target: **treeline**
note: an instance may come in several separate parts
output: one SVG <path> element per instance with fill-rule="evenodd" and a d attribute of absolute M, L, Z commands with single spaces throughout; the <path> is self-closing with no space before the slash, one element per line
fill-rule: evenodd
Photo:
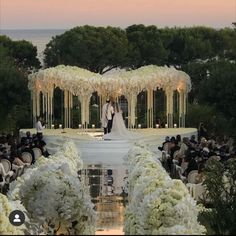
<path fill-rule="evenodd" d="M 184 71 L 189 74 L 192 80 L 192 90 L 189 95 L 189 103 L 187 121 L 188 126 L 196 127 L 200 121 L 205 122 L 213 133 L 228 133 L 236 135 L 236 120 L 236 67 L 235 63 L 236 53 L 236 29 L 226 28 L 217 30 L 212 28 L 202 27 L 178 28 L 158 28 L 155 26 L 133 25 L 123 29 L 113 27 L 100 27 L 86 26 L 76 27 L 62 34 L 55 37 L 47 44 L 45 51 L 45 67 L 55 66 L 61 64 L 77 66 L 102 74 L 111 69 L 116 67 L 137 69 L 142 66 L 152 64 L 161 66 L 168 65 Z M 17 68 L 22 67 L 22 63 L 14 62 Z M 35 69 L 39 67 L 35 65 L 31 65 Z M 17 57 L 11 52 L 11 57 Z M 32 47 L 32 51 L 36 50 Z"/>
<path fill-rule="evenodd" d="M 40 67 L 40 63 L 36 56 L 37 56 L 37 48 L 33 46 L 30 42 L 24 41 L 13 41 L 9 38 L 5 36 L 0 36 L 0 130 L 6 132 L 15 131 L 16 129 L 30 127 L 32 123 L 31 122 L 31 102 L 30 93 L 28 89 L 28 74 L 32 71 L 36 70 Z"/>

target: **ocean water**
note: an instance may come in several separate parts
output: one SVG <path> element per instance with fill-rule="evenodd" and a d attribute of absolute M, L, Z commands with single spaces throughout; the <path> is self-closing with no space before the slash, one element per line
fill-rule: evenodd
<path fill-rule="evenodd" d="M 45 51 L 46 45 L 52 38 L 54 36 L 62 34 L 67 30 L 65 29 L 35 29 L 11 30 L 3 29 L 5 30 L 0 29 L 0 35 L 5 35 L 12 39 L 13 40 L 26 40 L 30 42 L 35 46 L 37 47 L 37 52 L 39 60 L 43 63 L 43 57 L 44 57 L 43 53 L 44 49 Z"/>

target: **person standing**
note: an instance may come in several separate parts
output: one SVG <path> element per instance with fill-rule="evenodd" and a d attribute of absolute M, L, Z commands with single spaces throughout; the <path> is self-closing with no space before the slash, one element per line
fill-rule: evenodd
<path fill-rule="evenodd" d="M 105 104 L 104 104 L 102 108 L 102 112 L 101 123 L 104 130 L 104 134 L 108 133 L 107 132 L 107 130 L 108 120 L 106 115 L 107 111 L 110 101 L 111 100 L 107 99 Z"/>
<path fill-rule="evenodd" d="M 114 115 L 115 111 L 114 113 L 114 108 L 112 104 L 112 101 L 110 101 L 107 108 L 106 112 L 106 116 L 108 121 L 107 128 L 107 133 L 110 133 L 112 128 L 113 119 Z"/>
<path fill-rule="evenodd" d="M 37 136 L 39 140 L 42 140 L 43 136 L 43 131 L 45 128 L 45 124 L 44 126 L 43 121 L 41 117 L 40 116 L 38 117 L 37 118 L 36 126 Z"/>
<path fill-rule="evenodd" d="M 200 142 L 201 138 L 203 138 L 203 136 L 206 140 L 207 138 L 207 129 L 205 127 L 203 122 L 202 121 L 199 125 L 198 134 L 198 138 Z"/>

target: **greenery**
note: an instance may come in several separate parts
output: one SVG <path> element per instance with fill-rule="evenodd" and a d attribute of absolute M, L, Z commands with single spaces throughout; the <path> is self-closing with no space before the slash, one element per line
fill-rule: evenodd
<path fill-rule="evenodd" d="M 102 74 L 111 69 L 117 67 L 134 69 L 148 64 L 173 66 L 177 69 L 183 70 L 190 75 L 192 82 L 192 88 L 188 100 L 189 104 L 186 124 L 191 127 L 197 127 L 200 121 L 205 122 L 210 135 L 225 134 L 236 136 L 236 130 L 232 128 L 236 127 L 236 66 L 235 62 L 236 54 L 236 30 L 231 28 L 215 29 L 206 27 L 166 28 L 159 28 L 153 25 L 145 26 L 140 24 L 130 26 L 125 29 L 114 27 L 104 27 L 82 26 L 73 28 L 60 35 L 53 37 L 46 47 L 45 52 L 45 66 L 49 67 L 61 64 L 77 66 Z M 27 86 L 27 76 L 29 72 L 36 70 L 41 66 L 36 56 L 36 47 L 26 41 L 13 41 L 5 36 L 0 36 L 0 49 L 1 97 L 0 113 L 2 120 L 0 129 L 10 130 L 17 127 L 30 126 L 23 120 L 30 117 L 30 96 Z M 61 123 L 61 116 L 62 108 L 56 104 L 61 102 L 61 96 L 59 92 L 55 99 L 55 120 Z M 164 120 L 163 109 L 158 106 L 156 109 L 159 113 L 155 116 Z M 75 105 L 73 113 L 77 118 L 73 121 L 74 126 L 77 126 L 78 111 Z M 94 124 L 97 116 L 95 111 L 90 114 Z M 145 114 L 138 122 L 145 123 Z M 25 117 L 19 115 L 23 109 Z M 179 120 L 176 112 L 175 122 Z M 142 105 L 138 110 L 143 110 Z"/>
<path fill-rule="evenodd" d="M 8 132 L 13 131 L 18 128 L 25 128 L 31 126 L 31 110 L 30 108 L 31 104 L 30 93 L 27 86 L 28 82 L 27 76 L 29 72 L 37 68 L 41 65 L 36 57 L 37 50 L 31 43 L 24 41 L 13 41 L 5 36 L 0 36 L 0 102 L 0 115 L 1 119 L 0 126 L 0 130 Z"/>
<path fill-rule="evenodd" d="M 76 27 L 70 30 L 59 36 L 54 37 L 47 45 L 45 52 L 45 62 L 48 67 L 55 66 L 61 64 L 76 66 L 84 68 L 97 73 L 103 73 L 106 71 L 119 66 L 123 66 L 126 59 L 128 48 L 128 41 L 124 31 L 118 28 L 110 27 L 105 28 L 103 27 L 86 26 L 80 27 Z"/>
<path fill-rule="evenodd" d="M 208 233 L 218 235 L 233 235 L 236 231 L 236 227 L 235 223 L 236 219 L 236 161 L 233 157 L 224 163 L 218 161 L 212 160 L 207 166 L 204 172 L 206 178 L 203 183 L 208 191 L 207 200 L 208 198 L 208 204 L 210 204 L 212 209 L 203 211 L 200 216 L 201 223 L 204 225 L 205 223 Z"/>

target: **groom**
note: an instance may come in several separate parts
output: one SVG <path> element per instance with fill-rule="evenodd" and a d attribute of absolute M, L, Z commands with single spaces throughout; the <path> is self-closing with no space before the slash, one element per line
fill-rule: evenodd
<path fill-rule="evenodd" d="M 110 99 L 107 99 L 105 104 L 103 105 L 102 112 L 102 120 L 101 118 L 102 125 L 104 129 L 104 134 L 109 133 L 111 132 L 113 116 L 114 114 L 114 109 L 112 105 L 112 101 L 111 103 Z"/>

